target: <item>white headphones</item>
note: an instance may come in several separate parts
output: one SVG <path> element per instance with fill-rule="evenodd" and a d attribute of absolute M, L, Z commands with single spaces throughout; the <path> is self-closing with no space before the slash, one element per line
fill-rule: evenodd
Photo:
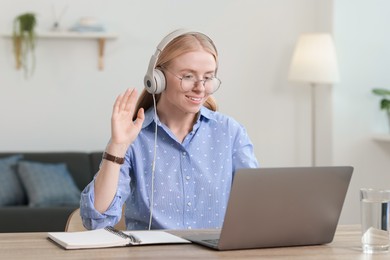
<path fill-rule="evenodd" d="M 158 59 L 160 54 L 163 50 L 171 41 L 180 36 L 191 33 L 201 33 L 193 30 L 183 29 L 178 29 L 169 34 L 165 37 L 162 40 L 158 45 L 155 52 L 151 57 L 148 68 L 147 72 L 144 78 L 144 85 L 147 91 L 152 94 L 159 94 L 166 89 L 166 80 L 164 74 L 161 70 L 155 68 Z M 213 46 L 216 51 L 216 48 L 212 40 L 206 35 L 205 35 Z"/>

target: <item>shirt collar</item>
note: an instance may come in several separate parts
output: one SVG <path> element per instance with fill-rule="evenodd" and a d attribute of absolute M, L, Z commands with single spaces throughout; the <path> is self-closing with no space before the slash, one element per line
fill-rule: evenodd
<path fill-rule="evenodd" d="M 153 121 L 158 123 L 159 124 L 158 114 L 156 119 L 155 117 L 154 108 L 152 105 L 145 113 L 145 120 L 144 120 L 142 128 L 144 128 L 150 125 Z M 200 115 L 197 121 L 206 119 L 207 120 L 212 120 L 217 121 L 214 111 L 212 111 L 207 108 L 203 106 L 202 106 L 200 110 Z"/>
<path fill-rule="evenodd" d="M 153 106 L 149 108 L 145 113 L 145 117 L 142 128 L 146 128 L 148 126 L 154 121 L 159 121 L 158 118 L 156 120 L 154 119 L 155 115 L 154 112 L 154 108 Z"/>

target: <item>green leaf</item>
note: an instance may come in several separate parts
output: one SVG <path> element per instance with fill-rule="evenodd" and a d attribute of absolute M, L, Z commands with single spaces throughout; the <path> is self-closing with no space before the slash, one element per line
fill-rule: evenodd
<path fill-rule="evenodd" d="M 386 110 L 390 110 L 390 100 L 386 99 L 382 99 L 380 103 L 380 105 L 381 109 Z"/>
<path fill-rule="evenodd" d="M 35 54 L 34 52 L 36 36 L 35 32 L 35 28 L 37 24 L 37 20 L 34 13 L 25 13 L 15 17 L 13 25 L 13 38 L 14 52 L 15 58 L 17 62 L 17 68 L 22 67 L 25 73 L 26 78 L 32 75 L 35 67 Z M 28 58 L 29 55 L 32 58 Z"/>
<path fill-rule="evenodd" d="M 374 94 L 382 96 L 390 95 L 390 90 L 385 89 L 381 88 L 374 88 L 372 91 Z"/>

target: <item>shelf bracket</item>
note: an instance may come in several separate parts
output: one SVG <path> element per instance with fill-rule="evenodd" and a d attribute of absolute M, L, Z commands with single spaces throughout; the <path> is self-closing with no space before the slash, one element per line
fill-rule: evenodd
<path fill-rule="evenodd" d="M 98 66 L 99 70 L 103 70 L 104 68 L 104 55 L 105 41 L 107 41 L 103 38 L 99 38 L 98 41 L 98 49 L 99 47 L 98 53 L 99 51 L 98 56 L 99 54 L 98 59 Z"/>

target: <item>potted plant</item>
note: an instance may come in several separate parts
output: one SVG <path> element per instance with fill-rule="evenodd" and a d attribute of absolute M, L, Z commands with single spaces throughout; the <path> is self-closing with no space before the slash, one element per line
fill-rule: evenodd
<path fill-rule="evenodd" d="M 382 97 L 382 98 L 380 101 L 380 109 L 385 111 L 387 115 L 388 119 L 389 126 L 390 128 L 390 90 L 385 89 L 381 88 L 374 88 L 372 91 L 373 93 Z"/>
<path fill-rule="evenodd" d="M 14 19 L 13 28 L 13 40 L 14 54 L 16 62 L 16 68 L 18 69 L 23 68 L 26 77 L 31 76 L 35 68 L 35 44 L 36 36 L 35 29 L 37 22 L 35 14 L 31 13 L 26 13 L 18 16 Z"/>

